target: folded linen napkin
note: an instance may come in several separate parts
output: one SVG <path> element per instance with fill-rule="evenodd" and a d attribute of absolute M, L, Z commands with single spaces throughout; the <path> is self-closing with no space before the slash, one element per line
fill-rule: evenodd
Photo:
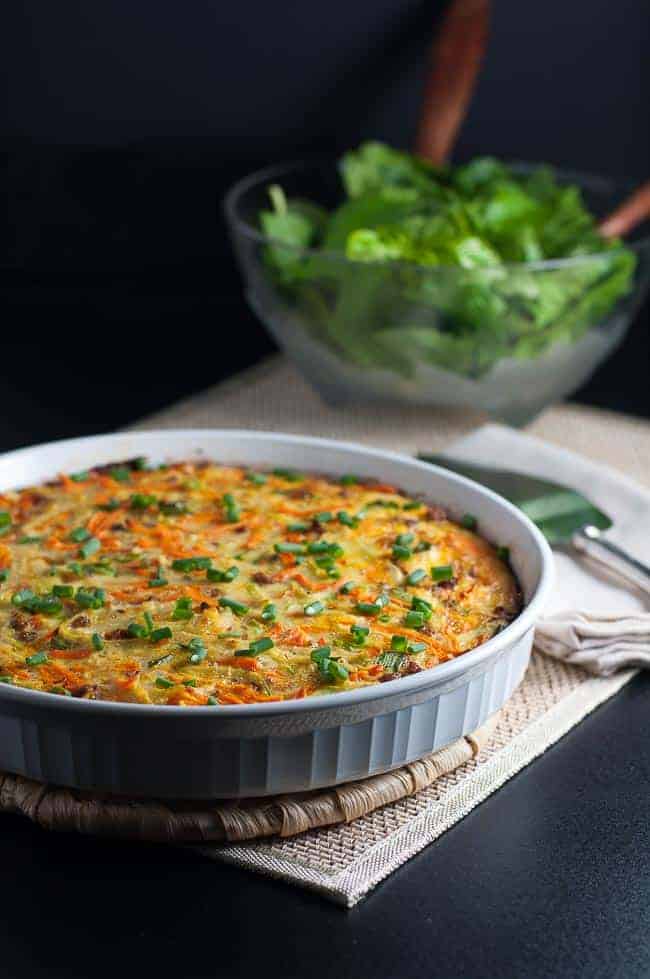
<path fill-rule="evenodd" d="M 650 612 L 647 595 L 583 558 L 573 549 L 556 549 L 557 585 L 545 614 L 536 629 L 536 646 L 546 654 L 581 667 L 596 675 L 606 676 L 620 669 L 638 667 L 650 668 Z M 507 468 L 565 484 L 580 491 L 610 515 L 615 524 L 606 535 L 644 562 L 650 562 L 650 493 L 615 471 L 567 451 L 498 425 L 489 424 L 450 446 L 447 454 L 451 457 L 490 466 L 496 460 L 507 460 Z"/>
<path fill-rule="evenodd" d="M 620 669 L 629 667 L 650 668 L 650 614 L 625 615 L 613 613 L 600 615 L 588 612 L 575 611 L 554 614 L 544 618 L 536 631 L 536 645 L 543 653 L 583 668 L 597 675 L 610 675 Z"/>

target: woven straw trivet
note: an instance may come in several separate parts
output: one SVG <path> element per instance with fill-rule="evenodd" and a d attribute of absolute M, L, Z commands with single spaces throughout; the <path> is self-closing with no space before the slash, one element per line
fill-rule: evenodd
<path fill-rule="evenodd" d="M 316 828 L 351 822 L 383 806 L 412 796 L 475 757 L 486 744 L 496 724 L 496 715 L 480 729 L 437 752 L 397 770 L 325 790 L 253 800 L 200 802 L 147 801 L 99 795 L 44 784 L 13 774 L 0 774 L 0 811 L 24 815 L 45 829 L 155 842 L 177 843 L 240 842 L 272 836 L 289 837 Z"/>

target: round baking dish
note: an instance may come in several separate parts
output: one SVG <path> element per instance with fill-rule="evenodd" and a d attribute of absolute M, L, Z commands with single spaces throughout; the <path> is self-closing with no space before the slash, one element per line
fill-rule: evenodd
<path fill-rule="evenodd" d="M 339 475 L 352 472 L 381 479 L 445 508 L 456 518 L 467 511 L 477 516 L 480 533 L 510 549 L 512 565 L 522 587 L 525 604 L 521 614 L 501 633 L 472 651 L 428 671 L 358 690 L 284 702 L 187 708 L 73 699 L 0 684 L 0 769 L 39 780 L 82 789 L 145 797 L 180 798 L 232 798 L 304 791 L 361 778 L 411 762 L 476 729 L 505 703 L 523 676 L 530 657 L 535 622 L 543 608 L 553 580 L 552 554 L 545 540 L 528 518 L 502 498 L 466 478 L 398 454 L 326 439 L 236 430 L 174 430 L 101 436 L 57 442 L 19 450 L 0 457 L 0 490 L 38 483 L 55 475 L 142 455 L 155 462 L 199 457 L 262 468 L 284 466 Z"/>

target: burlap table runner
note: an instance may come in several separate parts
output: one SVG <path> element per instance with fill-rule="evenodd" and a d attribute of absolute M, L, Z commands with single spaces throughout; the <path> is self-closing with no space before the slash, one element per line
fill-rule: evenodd
<path fill-rule="evenodd" d="M 381 880 L 442 833 L 574 726 L 590 711 L 617 692 L 634 675 L 631 671 L 606 679 L 590 677 L 582 671 L 534 654 L 524 681 L 499 716 L 497 727 L 487 745 L 466 763 L 413 795 L 375 810 L 349 824 L 312 830 L 294 838 L 200 848 L 205 855 L 312 888 L 343 906 L 352 906 Z M 439 451 L 456 439 L 472 431 L 486 419 L 472 412 L 421 409 L 408 406 L 338 408 L 325 405 L 283 358 L 276 357 L 230 380 L 141 421 L 133 428 L 198 427 L 254 428 L 348 439 L 406 452 Z M 548 443 L 567 448 L 621 471 L 646 487 L 650 485 L 650 426 L 644 421 L 577 405 L 558 405 L 547 410 L 525 429 Z"/>

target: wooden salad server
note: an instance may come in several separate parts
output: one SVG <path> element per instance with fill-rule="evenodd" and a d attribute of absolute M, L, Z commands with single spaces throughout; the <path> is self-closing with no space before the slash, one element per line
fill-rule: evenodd
<path fill-rule="evenodd" d="M 426 82 L 415 148 L 416 153 L 439 167 L 447 162 L 454 146 L 457 134 L 467 113 L 487 44 L 491 0 L 452 0 L 431 47 L 429 76 Z"/>
<path fill-rule="evenodd" d="M 650 181 L 649 180 L 635 191 L 619 206 L 599 224 L 599 231 L 605 238 L 616 237 L 623 237 L 644 221 L 650 218 Z"/>

